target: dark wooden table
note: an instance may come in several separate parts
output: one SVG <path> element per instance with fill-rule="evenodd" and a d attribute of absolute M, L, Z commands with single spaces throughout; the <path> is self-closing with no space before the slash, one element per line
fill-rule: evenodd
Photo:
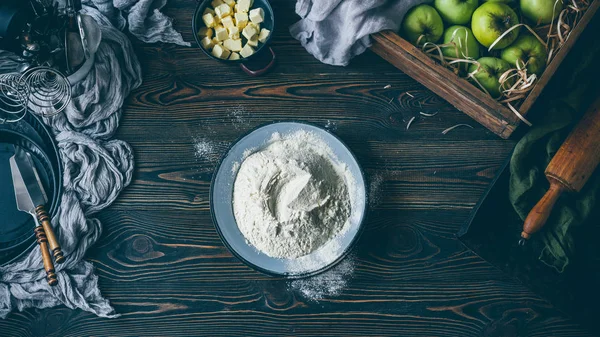
<path fill-rule="evenodd" d="M 135 179 L 113 206 L 98 215 L 104 226 L 102 238 L 87 256 L 96 265 L 100 288 L 122 317 L 110 321 L 82 311 L 59 308 L 15 313 L 0 322 L 0 335 L 5 336 L 420 336 L 587 336 L 563 313 L 465 248 L 455 235 L 515 144 L 515 140 L 502 140 L 369 51 L 358 57 L 346 68 L 321 65 L 288 35 L 287 26 L 297 20 L 293 1 L 272 1 L 279 25 L 272 40 L 279 62 L 273 72 L 263 78 L 250 78 L 234 66 L 223 65 L 207 58 L 199 49 L 160 44 L 148 45 L 135 42 L 144 73 L 144 84 L 127 99 L 117 137 L 131 143 L 136 153 Z M 354 151 L 371 181 L 380 182 L 363 235 L 351 253 L 356 269 L 341 294 L 312 302 L 290 289 L 287 280 L 268 277 L 244 265 L 225 248 L 212 223 L 208 203 L 210 183 L 216 160 L 238 136 L 265 122 L 294 119 L 330 126 Z M 171 1 L 166 10 L 188 42 L 193 40 L 190 23 L 196 1 L 190 0 Z M 215 150 L 200 158 L 195 157 L 194 142 L 203 138 L 212 140 Z M 443 130 L 459 123 L 471 124 L 473 129 L 459 128 L 443 136 Z M 419 112 L 440 112 L 434 117 L 420 117 Z M 414 115 L 415 119 L 407 131 L 407 123 Z"/>

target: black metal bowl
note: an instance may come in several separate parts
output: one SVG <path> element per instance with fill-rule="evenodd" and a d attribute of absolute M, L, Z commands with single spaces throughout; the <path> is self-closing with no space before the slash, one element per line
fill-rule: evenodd
<path fill-rule="evenodd" d="M 264 74 L 274 66 L 276 58 L 275 54 L 272 48 L 268 46 L 273 34 L 275 27 L 275 20 L 273 10 L 268 0 L 255 0 L 251 9 L 262 8 L 265 14 L 264 20 L 261 24 L 261 28 L 265 28 L 271 31 L 265 43 L 261 43 L 252 55 L 247 58 L 243 58 L 236 60 L 221 59 L 214 56 L 207 50 L 202 47 L 200 41 L 201 39 L 197 33 L 199 29 L 205 26 L 202 20 L 202 15 L 205 9 L 211 4 L 211 0 L 204 0 L 199 2 L 192 19 L 192 28 L 194 37 L 199 47 L 208 57 L 221 62 L 232 64 L 237 64 L 248 74 L 252 76 L 259 76 Z"/>

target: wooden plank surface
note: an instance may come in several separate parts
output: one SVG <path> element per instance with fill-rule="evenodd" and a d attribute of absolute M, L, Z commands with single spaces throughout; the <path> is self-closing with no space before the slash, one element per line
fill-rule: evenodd
<path fill-rule="evenodd" d="M 588 336 L 578 325 L 517 282 L 509 278 L 465 248 L 454 236 L 515 144 L 501 139 L 371 52 L 358 56 L 347 69 L 317 63 L 287 32 L 287 25 L 296 21 L 293 1 L 271 1 L 279 23 L 272 42 L 280 61 L 272 73 L 262 78 L 249 78 L 236 68 L 225 66 L 208 59 L 199 50 L 168 45 L 135 45 L 144 71 L 144 84 L 128 98 L 117 137 L 130 143 L 135 150 L 136 170 L 133 183 L 110 208 L 97 215 L 103 225 L 103 236 L 86 256 L 96 265 L 101 290 L 123 316 L 109 321 L 82 311 L 60 308 L 17 312 L 0 321 L 1 336 L 441 336 Z M 261 123 L 293 119 L 327 126 L 344 140 L 357 155 L 371 184 L 372 202 L 364 233 L 348 258 L 355 267 L 346 287 L 337 295 L 314 301 L 291 289 L 288 280 L 258 274 L 231 255 L 219 239 L 211 220 L 208 204 L 210 181 L 219 156 L 241 135 Z M 193 40 L 189 25 L 196 1 L 170 1 L 167 11 L 186 40 Z M 195 156 L 194 142 L 209 141 L 213 148 L 199 157 Z M 473 128 L 459 128 L 443 136 L 443 130 L 459 123 L 471 124 Z M 435 117 L 422 117 L 419 112 L 438 113 Z M 406 123 L 416 116 L 408 131 Z"/>

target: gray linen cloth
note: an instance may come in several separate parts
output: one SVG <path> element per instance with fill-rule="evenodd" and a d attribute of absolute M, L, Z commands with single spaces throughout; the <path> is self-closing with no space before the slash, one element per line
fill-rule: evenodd
<path fill-rule="evenodd" d="M 114 317 L 118 316 L 98 288 L 98 279 L 90 262 L 82 260 L 87 250 L 97 241 L 101 234 L 101 222 L 91 216 L 112 203 L 123 189 L 131 182 L 134 164 L 133 151 L 128 144 L 120 140 L 110 139 L 118 127 L 123 102 L 130 91 L 141 85 L 141 70 L 130 41 L 121 30 L 127 26 L 133 35 L 146 42 L 166 42 L 189 46 L 172 27 L 171 20 L 158 11 L 165 5 L 166 0 L 89 0 L 84 2 L 83 12 L 91 16 L 101 25 L 102 41 L 97 52 L 94 67 L 84 80 L 73 86 L 72 101 L 64 112 L 53 118 L 45 120 L 55 134 L 64 168 L 64 189 L 59 212 L 51 219 L 66 258 L 65 263 L 56 266 L 59 284 L 51 288 L 47 283 L 38 245 L 22 259 L 0 268 L 0 317 L 4 318 L 13 310 L 21 311 L 29 307 L 44 308 L 53 307 L 62 304 L 72 309 L 79 308 L 103 317 Z M 16 65 L 8 53 L 0 51 L 0 72 L 14 71 Z"/>
<path fill-rule="evenodd" d="M 389 29 L 399 31 L 403 17 L 409 9 L 417 5 L 432 0 L 298 0 L 296 4 L 296 12 L 302 19 L 290 27 L 290 32 L 293 37 L 300 41 L 309 53 L 322 62 L 328 64 L 346 66 L 354 56 L 361 54 L 371 45 L 369 34 Z"/>

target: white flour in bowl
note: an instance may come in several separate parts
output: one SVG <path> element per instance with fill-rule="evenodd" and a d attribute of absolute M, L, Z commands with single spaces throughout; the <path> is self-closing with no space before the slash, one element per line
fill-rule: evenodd
<path fill-rule="evenodd" d="M 274 134 L 267 147 L 246 157 L 241 164 L 234 184 L 233 209 L 238 227 L 249 243 L 267 255 L 277 258 L 297 258 L 311 253 L 347 229 L 351 213 L 351 198 L 356 187 L 354 178 L 346 165 L 339 162 L 328 145 L 312 132 L 298 131 L 287 135 Z"/>

